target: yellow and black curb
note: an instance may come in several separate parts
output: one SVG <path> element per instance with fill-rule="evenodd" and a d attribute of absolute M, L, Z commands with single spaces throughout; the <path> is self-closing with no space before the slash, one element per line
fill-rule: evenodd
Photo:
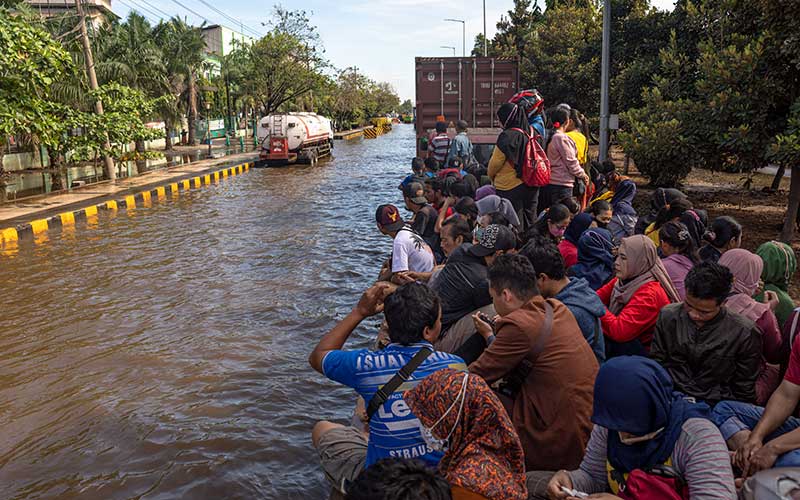
<path fill-rule="evenodd" d="M 144 206 L 150 205 L 153 199 L 160 200 L 165 200 L 168 194 L 172 196 L 176 195 L 181 191 L 186 191 L 206 185 L 217 183 L 222 179 L 244 173 L 254 166 L 255 162 L 248 162 L 209 172 L 204 172 L 193 177 L 172 181 L 157 187 L 126 195 L 119 199 L 105 201 L 101 203 L 70 211 L 66 211 L 47 218 L 39 219 L 12 227 L 0 229 L 0 248 L 16 244 L 19 240 L 32 238 L 36 242 L 36 237 L 47 232 L 52 229 L 74 226 L 77 221 L 81 220 L 85 221 L 92 217 L 97 217 L 99 210 L 112 211 L 135 209 L 137 205 Z"/>

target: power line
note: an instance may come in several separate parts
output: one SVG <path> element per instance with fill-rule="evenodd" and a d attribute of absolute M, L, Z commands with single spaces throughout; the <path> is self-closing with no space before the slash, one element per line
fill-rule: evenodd
<path fill-rule="evenodd" d="M 145 8 L 140 5 L 132 5 L 128 3 L 124 0 L 117 0 L 122 3 L 128 7 L 133 11 L 139 13 L 145 17 L 151 22 L 155 22 L 162 17 Z M 132 2 L 135 0 L 128 0 Z"/>
<path fill-rule="evenodd" d="M 163 15 L 165 20 L 167 20 L 175 16 L 173 16 L 157 7 L 148 1 L 146 0 L 138 0 L 150 7 L 155 11 Z"/>
<path fill-rule="evenodd" d="M 212 23 L 208 19 L 189 8 L 177 0 L 172 0 L 172 2 L 176 4 L 182 8 L 208 23 Z"/>
<path fill-rule="evenodd" d="M 201 3 L 213 11 L 222 16 L 229 21 L 239 26 L 244 30 L 245 29 L 259 38 L 262 36 L 260 33 L 246 25 L 242 22 L 232 17 L 220 10 L 215 7 L 211 4 L 204 0 L 197 0 Z"/>

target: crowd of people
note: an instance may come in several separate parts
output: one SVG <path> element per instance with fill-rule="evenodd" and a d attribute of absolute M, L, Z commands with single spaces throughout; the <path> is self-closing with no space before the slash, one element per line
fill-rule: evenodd
<path fill-rule="evenodd" d="M 393 204 L 380 205 L 374 214 L 378 231 L 392 239 L 392 253 L 350 314 L 321 339 L 308 359 L 312 367 L 326 377 L 356 390 L 353 417 L 350 423 L 317 422 L 311 438 L 335 497 L 353 499 L 671 499 L 715 499 L 752 498 L 752 482 L 773 467 L 800 466 L 800 344 L 794 340 L 800 330 L 800 314 L 787 291 L 798 264 L 792 247 L 777 241 L 764 242 L 755 253 L 742 249 L 743 228 L 731 216 L 712 220 L 679 189 L 656 189 L 646 210 L 635 210 L 636 183 L 615 171 L 613 163 L 590 162 L 582 114 L 564 104 L 545 112 L 541 97 L 533 90 L 501 106 L 496 115 L 504 129 L 485 168 L 474 160 L 466 123 L 457 122 L 455 139 L 449 138 L 446 123 L 438 123 L 425 159 L 413 158 L 412 172 L 399 184 L 408 218 Z M 533 140 L 549 158 L 550 184 L 528 186 L 521 165 L 528 161 Z M 350 335 L 365 318 L 382 314 L 384 319 L 372 349 L 343 349 Z"/>

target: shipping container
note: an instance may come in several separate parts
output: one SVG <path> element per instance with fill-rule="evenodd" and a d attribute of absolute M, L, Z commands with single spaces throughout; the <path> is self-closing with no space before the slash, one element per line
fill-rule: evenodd
<path fill-rule="evenodd" d="M 519 58 L 499 58 L 419 57 L 415 59 L 416 75 L 416 117 L 417 155 L 427 150 L 427 142 L 434 131 L 436 122 L 441 119 L 451 125 L 460 120 L 465 120 L 470 127 L 469 135 L 474 145 L 493 145 L 500 130 L 496 117 L 496 109 L 511 98 L 519 89 Z M 481 151 L 479 160 L 485 164 L 485 151 Z M 452 128 L 450 136 L 456 132 Z"/>

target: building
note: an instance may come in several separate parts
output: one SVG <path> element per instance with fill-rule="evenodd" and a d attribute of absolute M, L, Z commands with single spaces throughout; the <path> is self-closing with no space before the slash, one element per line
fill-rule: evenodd
<path fill-rule="evenodd" d="M 241 43 L 253 43 L 253 38 L 221 25 L 212 25 L 201 28 L 201 32 L 206 44 L 206 60 L 212 67 L 209 73 L 218 75 L 221 71 L 221 59 L 233 51 L 235 47 L 235 41 Z"/>
<path fill-rule="evenodd" d="M 111 0 L 81 0 L 87 20 L 97 27 L 119 17 L 112 11 Z M 75 0 L 26 0 L 33 10 L 38 12 L 44 17 L 48 17 L 57 16 L 69 13 L 74 13 L 75 9 Z"/>

